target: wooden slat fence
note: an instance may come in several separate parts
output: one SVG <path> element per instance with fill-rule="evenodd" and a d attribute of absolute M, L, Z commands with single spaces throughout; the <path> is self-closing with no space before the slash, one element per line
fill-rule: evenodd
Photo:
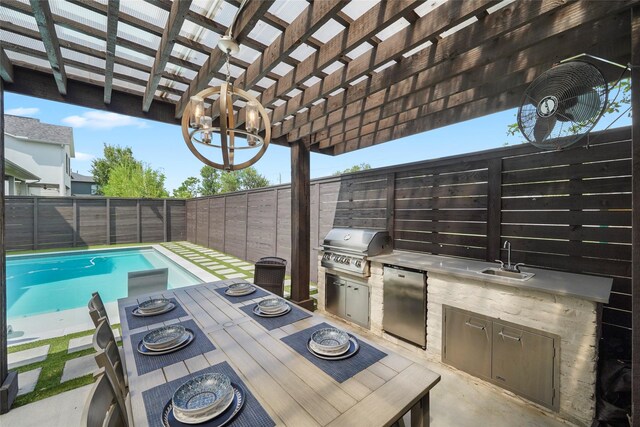
<path fill-rule="evenodd" d="M 522 145 L 314 180 L 311 184 L 311 245 L 314 249 L 332 227 L 346 227 L 386 229 L 391 232 L 397 249 L 492 261 L 498 258 L 507 259 L 502 246 L 506 240 L 511 241 L 513 261 L 546 268 L 614 277 L 612 300 L 603 310 L 604 335 L 629 337 L 631 325 L 631 132 L 628 127 L 590 135 L 591 145 L 588 150 L 580 146 L 557 152 L 542 152 L 529 145 Z M 251 261 L 263 256 L 276 255 L 290 260 L 291 196 L 290 186 L 286 185 L 187 201 L 187 239 Z M 312 281 L 317 278 L 317 259 L 312 248 L 311 267 Z"/>
<path fill-rule="evenodd" d="M 184 200 L 162 199 L 123 199 L 96 197 L 50 197 L 6 196 L 5 201 L 5 223 L 6 231 L 5 246 L 8 251 L 76 247 L 85 247 L 91 245 L 100 245 L 143 242 L 147 243 L 186 240 L 186 208 Z"/>

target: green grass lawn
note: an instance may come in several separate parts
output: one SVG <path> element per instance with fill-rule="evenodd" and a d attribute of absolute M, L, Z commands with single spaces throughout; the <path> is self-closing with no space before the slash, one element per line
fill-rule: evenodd
<path fill-rule="evenodd" d="M 95 353 L 94 349 L 90 348 L 68 354 L 69 340 L 94 334 L 92 329 L 63 336 L 12 346 L 7 349 L 9 354 L 42 346 L 50 345 L 48 353 L 45 360 L 16 368 L 11 370 L 21 373 L 42 368 L 34 391 L 18 397 L 14 403 L 14 407 L 22 406 L 51 396 L 89 384 L 93 382 L 92 374 L 77 378 L 61 383 L 62 373 L 66 362 L 73 359 Z M 120 329 L 120 324 L 111 326 L 115 329 Z"/>

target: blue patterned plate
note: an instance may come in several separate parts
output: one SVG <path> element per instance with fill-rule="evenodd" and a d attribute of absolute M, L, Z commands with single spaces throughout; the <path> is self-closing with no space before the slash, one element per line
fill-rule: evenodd
<path fill-rule="evenodd" d="M 217 373 L 208 373 L 193 378 L 182 384 L 174 393 L 172 400 L 174 410 L 179 412 L 179 415 L 194 416 L 217 409 L 221 412 L 224 409 L 231 403 L 232 392 L 231 383 L 229 377 L 223 374 Z"/>
<path fill-rule="evenodd" d="M 321 359 L 328 360 L 341 360 L 349 358 L 356 354 L 359 350 L 359 345 L 355 337 L 349 335 L 349 347 L 346 353 L 340 355 L 332 356 L 320 354 L 316 352 L 312 349 L 310 345 L 311 339 L 308 340 L 307 347 L 308 351 L 316 357 Z"/>
<path fill-rule="evenodd" d="M 141 340 L 137 347 L 137 351 L 142 354 L 151 356 L 162 355 L 174 352 L 180 350 L 185 347 L 189 345 L 195 338 L 195 333 L 190 329 L 186 327 L 186 332 L 181 338 L 175 346 L 164 350 L 155 351 L 147 348 Z"/>
<path fill-rule="evenodd" d="M 232 422 L 235 417 L 240 413 L 246 400 L 245 392 L 242 387 L 234 383 L 230 383 L 234 392 L 234 396 L 232 402 L 226 410 L 220 414 L 212 418 L 200 417 L 184 422 L 178 421 L 173 414 L 173 407 L 171 399 L 168 401 L 163 410 L 161 416 L 161 422 L 164 427 L 178 427 L 196 424 L 201 424 L 207 427 L 221 427 L 227 425 Z"/>
<path fill-rule="evenodd" d="M 149 312 L 145 312 L 141 311 L 139 307 L 134 308 L 131 313 L 134 316 L 141 317 L 145 317 L 154 316 L 166 313 L 174 309 L 175 309 L 176 305 L 172 303 L 169 303 L 168 305 L 161 310 L 157 311 Z"/>

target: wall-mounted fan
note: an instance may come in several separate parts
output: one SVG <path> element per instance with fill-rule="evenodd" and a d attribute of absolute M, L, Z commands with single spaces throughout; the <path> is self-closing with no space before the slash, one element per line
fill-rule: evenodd
<path fill-rule="evenodd" d="M 603 114 L 607 106 L 608 88 L 607 82 L 600 70 L 593 64 L 581 61 L 570 61 L 558 65 L 548 70 L 536 78 L 526 90 L 518 112 L 518 124 L 522 133 L 529 142 L 541 149 L 563 149 L 578 142 L 594 127 Z"/>

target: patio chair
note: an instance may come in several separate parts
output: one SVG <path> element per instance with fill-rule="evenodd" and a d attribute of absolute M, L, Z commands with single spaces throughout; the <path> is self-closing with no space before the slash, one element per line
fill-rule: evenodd
<path fill-rule="evenodd" d="M 107 318 L 103 318 L 98 325 L 94 333 L 92 343 L 95 350 L 98 351 L 105 350 L 107 346 L 110 342 L 116 343 L 115 336 Z"/>
<path fill-rule="evenodd" d="M 286 266 L 287 262 L 285 259 L 277 257 L 262 257 L 255 263 L 254 280 L 254 284 L 281 297 L 284 295 L 284 280 L 286 272 Z"/>
<path fill-rule="evenodd" d="M 96 328 L 100 322 L 101 318 L 108 318 L 104 304 L 98 292 L 94 292 L 88 304 L 89 314 Z"/>
<path fill-rule="evenodd" d="M 99 368 L 104 368 L 113 386 L 119 393 L 122 398 L 123 402 L 128 393 L 128 383 L 126 374 L 118 347 L 115 341 L 109 341 L 104 350 L 100 350 L 95 355 L 96 362 Z"/>
<path fill-rule="evenodd" d="M 135 297 L 151 293 L 161 292 L 167 290 L 168 282 L 168 268 L 162 268 L 139 271 L 128 272 L 128 297 Z"/>
<path fill-rule="evenodd" d="M 92 427 L 101 427 L 105 426 L 114 427 L 128 427 L 129 423 L 126 413 L 125 407 L 120 403 L 115 391 L 104 370 L 100 369 L 94 373 L 95 381 L 85 404 L 82 415 L 81 426 Z"/>

